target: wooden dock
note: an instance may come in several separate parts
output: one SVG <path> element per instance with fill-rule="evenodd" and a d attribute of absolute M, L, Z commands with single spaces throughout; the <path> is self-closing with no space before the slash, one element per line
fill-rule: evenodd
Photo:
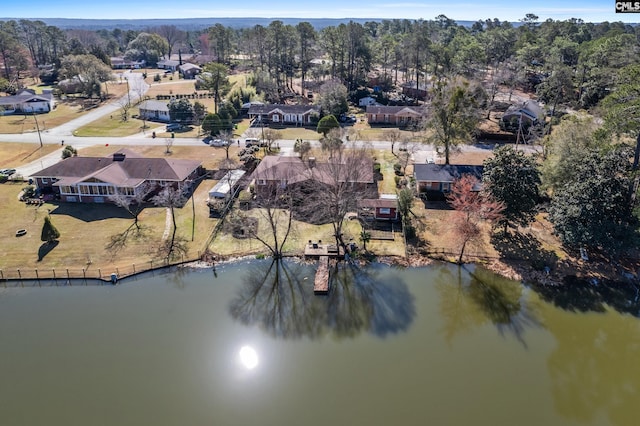
<path fill-rule="evenodd" d="M 329 290 L 329 257 L 325 255 L 319 257 L 318 267 L 315 275 L 314 288 L 314 294 L 319 295 L 324 295 L 328 294 Z"/>

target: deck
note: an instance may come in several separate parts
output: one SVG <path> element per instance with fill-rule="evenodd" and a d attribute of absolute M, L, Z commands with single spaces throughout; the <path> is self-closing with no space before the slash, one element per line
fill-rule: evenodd
<path fill-rule="evenodd" d="M 321 242 L 315 243 L 310 241 L 305 247 L 304 253 L 305 257 L 310 258 L 320 258 L 321 256 L 336 257 L 344 257 L 344 250 L 338 247 L 334 244 L 322 244 Z"/>
<path fill-rule="evenodd" d="M 329 290 L 329 256 L 320 256 L 314 282 L 314 294 L 319 295 L 324 295 L 328 294 Z"/>

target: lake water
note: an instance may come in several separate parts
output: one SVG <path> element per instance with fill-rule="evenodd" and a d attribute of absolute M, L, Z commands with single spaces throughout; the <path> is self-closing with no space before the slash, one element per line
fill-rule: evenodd
<path fill-rule="evenodd" d="M 0 289 L 0 425 L 155 425 L 537 425 L 637 425 L 640 411 L 640 322 L 635 316 L 604 308 L 604 312 L 572 312 L 544 301 L 532 290 L 479 269 L 440 265 L 405 270 L 377 265 L 362 269 L 346 267 L 337 272 L 330 296 L 313 296 L 313 268 L 307 265 L 254 260 L 219 266 L 215 275 L 211 269 L 185 270 L 128 280 L 117 286 Z"/>

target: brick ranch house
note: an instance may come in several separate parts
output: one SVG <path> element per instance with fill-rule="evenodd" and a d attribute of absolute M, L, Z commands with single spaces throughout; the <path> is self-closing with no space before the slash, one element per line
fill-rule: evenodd
<path fill-rule="evenodd" d="M 55 106 L 55 101 L 52 91 L 47 89 L 41 94 L 36 94 L 34 90 L 28 89 L 21 89 L 16 95 L 0 97 L 0 115 L 4 115 L 24 113 L 47 113 L 53 110 Z"/>
<path fill-rule="evenodd" d="M 316 105 L 298 105 L 272 104 L 256 105 L 254 104 L 249 107 L 248 114 L 249 118 L 258 122 L 262 122 L 266 124 L 277 124 L 301 126 L 306 126 L 314 124 L 320 116 L 320 107 Z"/>
<path fill-rule="evenodd" d="M 427 199 L 444 199 L 445 195 L 451 191 L 451 186 L 454 180 L 461 178 L 464 175 L 470 175 L 476 177 L 481 183 L 483 171 L 483 166 L 467 165 L 451 165 L 429 163 L 425 164 L 414 164 L 414 176 L 418 193 L 427 197 Z M 479 186 L 473 189 L 480 190 Z"/>
<path fill-rule="evenodd" d="M 128 150 L 122 150 L 108 157 L 70 157 L 40 171 L 31 176 L 41 194 L 55 194 L 61 201 L 68 202 L 101 203 L 110 202 L 109 198 L 117 194 L 132 198 L 151 186 L 155 191 L 167 186 L 185 191 L 189 190 L 194 180 L 203 175 L 204 171 L 199 161 L 179 159 L 151 158 L 144 158 Z"/>
<path fill-rule="evenodd" d="M 413 123 L 419 123 L 426 114 L 426 108 L 414 106 L 384 106 L 372 105 L 366 107 L 366 113 L 368 124 L 378 124 L 400 126 L 406 126 Z"/>
<path fill-rule="evenodd" d="M 334 185 L 337 178 L 339 183 L 349 182 L 362 190 L 364 195 L 370 186 L 374 184 L 373 162 L 370 158 L 364 157 L 351 161 L 349 165 L 343 164 L 323 162 L 316 162 L 315 158 L 310 158 L 306 164 L 299 157 L 285 156 L 265 156 L 256 168 L 251 177 L 254 182 L 255 193 L 258 199 L 267 199 L 280 189 L 295 185 L 305 185 L 311 182 L 315 182 L 327 185 Z"/>

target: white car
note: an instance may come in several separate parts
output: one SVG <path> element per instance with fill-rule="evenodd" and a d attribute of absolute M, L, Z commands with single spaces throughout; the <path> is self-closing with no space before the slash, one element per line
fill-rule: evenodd
<path fill-rule="evenodd" d="M 211 140 L 209 144 L 214 147 L 223 147 L 229 145 L 229 142 L 224 140 L 218 139 L 213 139 L 215 140 Z"/>

